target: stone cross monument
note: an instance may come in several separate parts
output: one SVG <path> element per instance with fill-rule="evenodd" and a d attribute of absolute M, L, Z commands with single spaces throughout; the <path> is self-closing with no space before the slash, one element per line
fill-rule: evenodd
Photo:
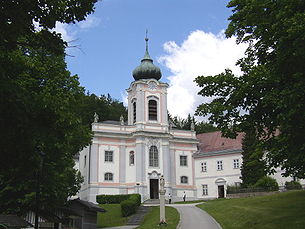
<path fill-rule="evenodd" d="M 160 194 L 160 225 L 166 224 L 165 211 L 165 196 L 166 190 L 164 189 L 165 181 L 163 175 L 162 175 L 160 179 L 160 192 L 159 190 Z"/>

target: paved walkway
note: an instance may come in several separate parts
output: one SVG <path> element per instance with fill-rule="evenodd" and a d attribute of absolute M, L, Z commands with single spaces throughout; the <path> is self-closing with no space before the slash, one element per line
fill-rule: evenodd
<path fill-rule="evenodd" d="M 108 227 L 105 229 L 133 229 L 139 226 L 140 225 L 135 225 L 131 226 L 124 226 L 112 227 Z"/>
<path fill-rule="evenodd" d="M 221 227 L 211 216 L 201 209 L 195 206 L 197 204 L 172 204 L 166 206 L 171 206 L 175 208 L 179 211 L 180 215 L 180 221 L 177 227 L 177 229 L 221 229 Z"/>
<path fill-rule="evenodd" d="M 168 206 L 173 207 L 177 209 L 180 215 L 180 221 L 177 227 L 177 229 L 222 229 L 220 225 L 207 213 L 201 209 L 195 206 L 199 203 L 194 203 L 196 204 L 166 204 L 166 206 Z M 108 229 L 132 229 L 137 227 L 138 225 L 128 225 L 124 226 L 107 228 Z M 148 204 L 144 206 L 158 206 L 160 205 L 154 204 Z"/>

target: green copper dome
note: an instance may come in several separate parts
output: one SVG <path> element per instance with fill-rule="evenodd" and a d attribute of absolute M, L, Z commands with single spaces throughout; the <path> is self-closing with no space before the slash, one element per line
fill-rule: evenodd
<path fill-rule="evenodd" d="M 145 54 L 142 60 L 140 65 L 134 69 L 132 73 L 135 80 L 146 79 L 154 79 L 158 80 L 160 79 L 162 75 L 159 67 L 155 66 L 153 63 L 153 61 L 150 56 L 148 52 L 148 38 L 145 38 L 146 44 L 146 49 Z"/>

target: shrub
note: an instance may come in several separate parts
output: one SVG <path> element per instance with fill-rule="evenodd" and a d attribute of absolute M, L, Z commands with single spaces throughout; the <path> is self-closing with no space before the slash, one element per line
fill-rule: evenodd
<path fill-rule="evenodd" d="M 240 187 L 242 186 L 232 186 L 228 185 L 227 187 L 227 191 L 228 195 L 230 193 L 239 193 L 242 188 Z"/>
<path fill-rule="evenodd" d="M 139 194 L 124 194 L 120 195 L 99 195 L 96 197 L 96 201 L 100 204 L 120 204 L 121 206 L 121 213 L 123 217 L 129 216 L 130 215 L 136 212 L 137 208 L 141 205 L 141 195 Z"/>
<path fill-rule="evenodd" d="M 287 190 L 302 189 L 302 185 L 298 182 L 296 181 L 292 181 L 288 182 L 285 182 L 285 187 Z"/>
<path fill-rule="evenodd" d="M 227 186 L 227 194 L 246 193 L 261 192 L 263 192 L 265 191 L 265 189 L 258 187 L 253 186 L 255 185 L 248 185 L 247 187 L 239 186 L 240 187 L 232 186 Z"/>
<path fill-rule="evenodd" d="M 265 177 L 260 178 L 255 184 L 254 186 L 258 188 L 261 188 L 267 191 L 277 191 L 279 188 L 277 181 L 273 178 L 267 176 L 263 176 Z"/>
<path fill-rule="evenodd" d="M 131 199 L 127 199 L 127 200 L 122 201 L 120 205 L 121 205 L 121 212 L 123 217 L 126 217 L 136 212 L 137 206 L 138 208 L 136 201 Z"/>
<path fill-rule="evenodd" d="M 96 201 L 100 204 L 119 204 L 123 201 L 129 199 L 132 195 L 136 195 L 134 194 L 123 194 L 121 195 L 100 195 L 96 196 Z"/>
<path fill-rule="evenodd" d="M 126 217 L 136 212 L 137 208 L 140 206 L 141 202 L 141 196 L 138 194 L 132 194 L 129 199 L 122 201 L 120 205 L 121 205 L 121 212 L 123 217 Z"/>

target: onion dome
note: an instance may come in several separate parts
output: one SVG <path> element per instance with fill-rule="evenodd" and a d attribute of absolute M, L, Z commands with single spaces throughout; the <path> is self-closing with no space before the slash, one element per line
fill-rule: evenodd
<path fill-rule="evenodd" d="M 159 67 L 155 66 L 153 63 L 153 61 L 150 56 L 148 52 L 148 40 L 150 40 L 146 37 L 145 39 L 146 43 L 146 49 L 145 54 L 142 60 L 140 65 L 134 69 L 132 73 L 135 80 L 148 79 L 154 79 L 158 80 L 160 79 L 162 75 Z"/>

